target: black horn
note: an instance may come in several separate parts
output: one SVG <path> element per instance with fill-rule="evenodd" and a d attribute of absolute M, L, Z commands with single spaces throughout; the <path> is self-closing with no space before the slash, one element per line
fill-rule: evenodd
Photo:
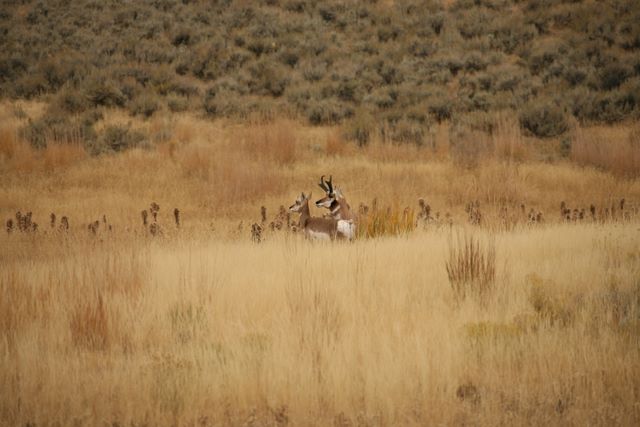
<path fill-rule="evenodd" d="M 329 190 L 327 186 L 324 180 L 324 175 L 322 175 L 320 181 L 318 185 L 323 189 L 323 191 L 327 192 L 328 194 Z"/>

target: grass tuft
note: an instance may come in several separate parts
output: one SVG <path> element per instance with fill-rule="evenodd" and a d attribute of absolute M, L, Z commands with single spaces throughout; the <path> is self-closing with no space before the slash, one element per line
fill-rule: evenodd
<path fill-rule="evenodd" d="M 482 244 L 480 239 L 470 234 L 464 234 L 461 238 L 459 234 L 456 241 L 449 241 L 449 253 L 445 265 L 450 285 L 457 300 L 461 301 L 468 297 L 484 300 L 493 289 L 496 273 L 496 262 L 495 245 L 492 240 Z"/>

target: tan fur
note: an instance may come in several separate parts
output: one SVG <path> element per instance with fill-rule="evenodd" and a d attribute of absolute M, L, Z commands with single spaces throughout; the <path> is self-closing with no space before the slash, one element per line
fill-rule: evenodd
<path fill-rule="evenodd" d="M 308 202 L 311 195 L 305 196 L 303 192 L 293 205 L 289 208 L 292 212 L 296 212 L 300 213 L 299 225 L 304 231 L 306 237 L 312 239 L 329 238 L 327 239 L 333 240 L 339 237 L 344 237 L 338 233 L 338 221 L 334 219 L 315 217 L 311 217 Z"/>

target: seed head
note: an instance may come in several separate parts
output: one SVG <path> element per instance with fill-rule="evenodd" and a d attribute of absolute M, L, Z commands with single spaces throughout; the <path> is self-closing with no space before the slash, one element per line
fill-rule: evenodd
<path fill-rule="evenodd" d="M 157 219 L 157 215 L 160 209 L 160 207 L 157 203 L 153 202 L 152 202 L 150 206 L 150 210 L 155 222 Z"/>
<path fill-rule="evenodd" d="M 173 212 L 176 225 L 176 227 L 180 227 L 180 212 L 178 208 L 174 208 L 174 210 Z"/>
<path fill-rule="evenodd" d="M 258 223 L 254 223 L 253 225 L 252 223 L 251 235 L 252 241 L 256 243 L 260 243 L 261 241 L 261 234 L 263 229 L 262 228 Z"/>
<path fill-rule="evenodd" d="M 150 234 L 155 237 L 156 236 L 160 235 L 161 233 L 160 225 L 154 222 L 150 225 L 149 230 Z"/>

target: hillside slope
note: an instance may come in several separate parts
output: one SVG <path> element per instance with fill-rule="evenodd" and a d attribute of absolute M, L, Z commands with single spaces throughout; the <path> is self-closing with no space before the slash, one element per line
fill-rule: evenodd
<path fill-rule="evenodd" d="M 516 110 L 523 128 L 538 137 L 553 137 L 565 133 L 571 115 L 583 123 L 612 123 L 639 116 L 640 94 L 640 3 L 634 0 L 580 1 L 499 0 L 415 1 L 382 2 L 278 0 L 248 1 L 152 1 L 138 2 L 83 0 L 24 1 L 2 3 L 0 14 L 0 97 L 8 99 L 51 98 L 52 109 L 26 133 L 34 145 L 45 144 L 45 132 L 63 140 L 70 127 L 81 127 L 86 139 L 96 138 L 92 128 L 102 107 L 122 107 L 134 116 L 149 117 L 160 109 L 201 112 L 213 117 L 295 115 L 313 124 L 352 123 L 350 137 L 366 144 L 371 130 L 379 122 L 389 140 L 422 143 L 426 132 L 435 121 L 462 119 L 500 110 Z"/>

